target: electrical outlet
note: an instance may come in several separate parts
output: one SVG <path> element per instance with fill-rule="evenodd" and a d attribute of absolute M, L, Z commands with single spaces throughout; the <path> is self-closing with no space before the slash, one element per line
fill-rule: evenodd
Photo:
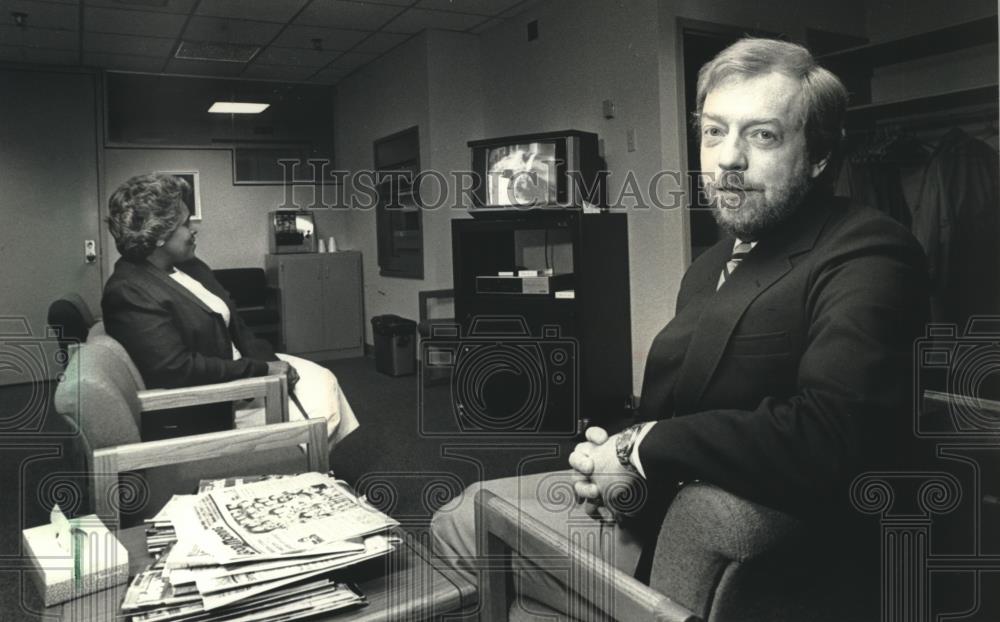
<path fill-rule="evenodd" d="M 637 150 L 637 146 L 636 133 L 635 128 L 628 128 L 626 132 L 627 144 L 627 152 L 634 152 Z"/>
<path fill-rule="evenodd" d="M 539 34 L 538 27 L 538 20 L 533 20 L 527 24 L 527 41 L 533 41 L 537 39 Z"/>
<path fill-rule="evenodd" d="M 614 118 L 616 113 L 616 105 L 612 99 L 605 99 L 602 103 L 603 116 L 607 119 Z"/>
<path fill-rule="evenodd" d="M 90 264 L 95 262 L 97 257 L 96 246 L 95 240 L 85 240 L 84 249 L 85 247 L 85 259 L 86 263 Z"/>

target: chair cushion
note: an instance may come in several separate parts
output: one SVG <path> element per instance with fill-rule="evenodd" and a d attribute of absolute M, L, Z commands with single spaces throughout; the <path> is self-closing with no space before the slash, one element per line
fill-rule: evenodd
<path fill-rule="evenodd" d="M 60 348 L 65 352 L 70 343 L 80 343 L 87 339 L 89 329 L 93 322 L 93 317 L 86 303 L 77 295 L 67 295 L 55 301 L 49 306 L 47 314 L 47 323 L 56 333 Z"/>
<path fill-rule="evenodd" d="M 788 515 L 742 499 L 711 485 L 696 483 L 683 487 L 670 506 L 660 532 L 652 569 L 650 585 L 705 618 L 724 570 L 732 563 L 750 560 L 783 543 L 803 536 L 804 528 L 800 522 Z"/>
<path fill-rule="evenodd" d="M 55 405 L 57 411 L 81 429 L 91 449 L 95 449 L 140 441 L 139 426 L 140 406 L 137 396 L 139 388 L 131 371 L 118 353 L 104 344 L 87 342 L 79 346 L 70 360 L 65 373 L 56 388 Z"/>
<path fill-rule="evenodd" d="M 121 343 L 103 332 L 103 323 L 100 323 L 102 330 L 101 334 L 92 334 L 87 343 L 100 346 L 106 348 L 119 358 L 129 372 L 139 390 L 145 390 L 146 387 L 140 372 Z"/>
<path fill-rule="evenodd" d="M 694 483 L 683 487 L 671 505 L 661 528 L 654 556 L 650 585 L 706 620 L 776 621 L 791 620 L 853 620 L 855 612 L 868 606 L 861 596 L 856 562 L 828 542 L 834 539 L 817 532 L 795 517 L 741 498 L 708 484 Z"/>

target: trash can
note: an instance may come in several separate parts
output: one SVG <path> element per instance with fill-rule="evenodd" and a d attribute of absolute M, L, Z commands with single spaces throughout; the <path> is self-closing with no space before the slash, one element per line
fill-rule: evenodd
<path fill-rule="evenodd" d="M 396 315 L 387 314 L 372 317 L 371 321 L 374 338 L 375 359 L 376 371 L 391 376 L 399 376 L 415 374 L 416 349 L 415 344 L 416 322 Z"/>

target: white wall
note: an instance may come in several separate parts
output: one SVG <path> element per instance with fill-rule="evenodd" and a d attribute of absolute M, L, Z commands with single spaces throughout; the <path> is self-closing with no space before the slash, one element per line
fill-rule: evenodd
<path fill-rule="evenodd" d="M 428 104 L 426 37 L 421 35 L 410 40 L 370 65 L 339 83 L 337 87 L 335 119 L 335 150 L 336 168 L 349 171 L 373 170 L 373 140 L 413 127 L 419 126 L 421 156 L 426 153 L 429 145 L 427 132 Z M 420 281 L 379 276 L 375 208 L 359 208 L 355 190 L 348 184 L 344 189 L 349 206 L 344 241 L 348 247 L 362 251 L 365 300 L 366 343 L 372 343 L 370 319 L 373 315 L 393 313 L 416 319 L 416 291 L 420 289 Z"/>
<path fill-rule="evenodd" d="M 478 36 L 450 32 L 432 31 L 427 33 L 428 39 L 428 156 L 423 166 L 442 174 L 450 181 L 447 191 L 450 198 L 442 208 L 424 211 L 425 282 L 421 289 L 443 289 L 453 287 L 453 273 L 451 246 L 451 219 L 468 217 L 469 200 L 460 196 L 452 173 L 471 169 L 471 156 L 466 142 L 484 137 L 483 119 L 484 115 L 483 83 L 480 58 L 480 45 Z M 424 189 L 430 202 L 437 192 L 436 183 L 431 183 Z"/>
<path fill-rule="evenodd" d="M 410 279 L 380 276 L 377 258 L 375 210 L 349 209 L 346 243 L 364 253 L 366 342 L 371 343 L 370 317 L 391 312 L 414 319 L 418 318 L 418 291 L 452 287 L 450 219 L 467 216 L 464 210 L 453 208 L 454 189 L 451 171 L 469 169 L 469 154 L 465 142 L 481 136 L 482 101 L 479 81 L 478 38 L 472 35 L 428 30 L 337 85 L 336 168 L 350 171 L 371 170 L 373 166 L 373 141 L 415 125 L 419 127 L 421 168 L 442 173 L 449 181 L 448 193 L 451 198 L 440 208 L 424 211 L 422 218 L 424 233 L 424 279 Z M 428 180 L 423 190 L 437 195 L 437 184 Z M 347 197 L 354 196 L 348 187 Z"/>
<path fill-rule="evenodd" d="M 268 248 L 267 213 L 286 203 L 286 188 L 282 186 L 233 185 L 231 151 L 223 149 L 142 149 L 106 148 L 104 152 L 105 164 L 103 209 L 106 210 L 107 197 L 122 183 L 132 176 L 158 171 L 198 170 L 203 220 L 198 224 L 198 255 L 213 268 L 263 267 Z M 316 209 L 317 233 L 323 238 L 333 235 L 341 241 L 346 218 L 342 210 Z M 313 187 L 292 187 L 292 200 L 304 208 L 314 203 Z M 105 230 L 105 264 L 109 269 L 118 258 L 113 240 Z M 329 204 L 334 204 L 336 188 L 327 186 L 327 195 L 317 197 Z M 106 269 L 106 275 L 110 275 L 112 270 Z"/>

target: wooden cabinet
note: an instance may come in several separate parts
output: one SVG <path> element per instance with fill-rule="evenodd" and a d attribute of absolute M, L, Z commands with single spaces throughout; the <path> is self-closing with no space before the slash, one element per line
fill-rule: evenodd
<path fill-rule="evenodd" d="M 277 287 L 280 291 L 283 344 L 287 353 L 314 360 L 325 360 L 363 355 L 364 326 L 361 252 L 343 251 L 335 253 L 268 255 L 266 259 L 266 269 L 269 285 Z"/>

